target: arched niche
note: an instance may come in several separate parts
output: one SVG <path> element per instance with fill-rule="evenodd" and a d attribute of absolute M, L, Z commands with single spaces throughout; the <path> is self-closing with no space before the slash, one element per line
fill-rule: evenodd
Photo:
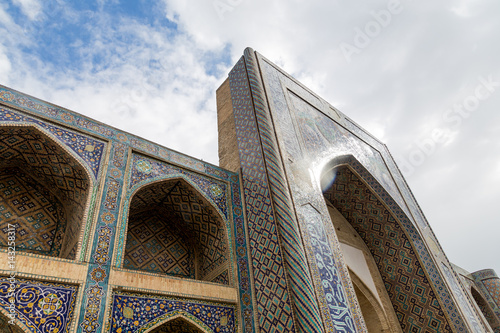
<path fill-rule="evenodd" d="M 176 178 L 150 184 L 138 189 L 132 197 L 129 211 L 123 268 L 136 270 L 140 270 L 183 278 L 215 282 L 229 285 L 229 260 L 227 231 L 223 220 L 211 203 L 187 181 L 181 178 Z"/>
<path fill-rule="evenodd" d="M 22 329 L 18 324 L 18 320 L 14 319 L 14 321 L 13 321 L 8 317 L 6 315 L 7 310 L 6 312 L 3 308 L 1 312 L 0 310 L 0 333 L 20 333 L 31 332 L 26 328 Z"/>
<path fill-rule="evenodd" d="M 327 206 L 343 255 L 344 261 L 348 267 L 349 273 L 368 332 L 385 332 L 398 333 L 402 332 L 400 327 L 390 299 L 385 289 L 384 282 L 381 276 L 374 259 L 365 243 L 361 237 L 353 227 L 331 203 L 327 202 Z"/>
<path fill-rule="evenodd" d="M 88 172 L 73 154 L 69 152 L 42 130 L 33 126 L 1 126 L 0 131 L 0 206 L 2 217 L 0 224 L 0 247 L 8 248 L 9 225 L 15 227 L 15 250 L 43 255 L 71 259 L 75 259 L 79 247 L 81 232 L 86 218 L 92 183 Z"/>
<path fill-rule="evenodd" d="M 487 322 L 494 332 L 500 332 L 500 322 L 491 308 L 488 303 L 478 290 L 471 285 L 471 294 L 473 298 L 480 310 Z"/>
<path fill-rule="evenodd" d="M 147 331 L 147 333 L 212 333 L 212 330 L 205 330 L 201 328 L 195 323 L 187 318 L 183 316 L 177 316 L 160 325 Z"/>
<path fill-rule="evenodd" d="M 343 158 L 351 163 L 331 163 L 323 172 L 322 187 L 326 203 L 334 207 L 352 227 L 363 241 L 375 263 L 381 277 L 402 331 L 407 332 L 424 329 L 429 332 L 453 332 L 436 296 L 437 292 L 430 283 L 424 269 L 424 265 L 415 248 L 413 239 L 408 236 L 406 228 L 367 183 L 376 185 L 376 180 L 372 177 L 368 180 L 363 179 L 356 170 L 367 172 L 357 161 Z M 356 167 L 351 166 L 352 162 Z"/>
<path fill-rule="evenodd" d="M 383 332 L 391 332 L 384 314 L 384 312 L 376 298 L 371 292 L 361 281 L 352 278 L 354 275 L 350 270 L 350 274 L 355 292 L 368 332 L 368 333 Z"/>

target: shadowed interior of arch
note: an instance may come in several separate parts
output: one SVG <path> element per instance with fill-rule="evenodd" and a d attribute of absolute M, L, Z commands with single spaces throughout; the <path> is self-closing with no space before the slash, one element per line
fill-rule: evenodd
<path fill-rule="evenodd" d="M 423 270 L 421 261 L 400 224 L 393 214 L 359 176 L 346 165 L 336 167 L 335 178 L 330 187 L 324 190 L 325 200 L 338 210 L 343 217 L 347 220 L 364 242 L 376 264 L 381 276 L 402 330 L 411 332 L 414 328 L 420 331 L 423 327 L 427 332 L 451 332 L 450 326 L 431 286 Z M 325 184 L 330 181 L 324 179 L 321 183 Z"/>
<path fill-rule="evenodd" d="M 24 331 L 19 327 L 15 324 L 11 324 L 9 321 L 11 320 L 2 313 L 0 311 L 0 333 L 24 333 Z"/>
<path fill-rule="evenodd" d="M 353 281 L 353 285 L 363 316 L 364 320 L 369 332 L 390 332 L 390 330 L 387 326 L 386 319 L 384 318 L 384 314 L 377 301 L 368 288 L 366 288 L 360 280 Z M 354 274 L 350 271 L 351 278 Z"/>
<path fill-rule="evenodd" d="M 500 322 L 496 317 L 493 311 L 486 300 L 484 298 L 474 287 L 471 287 L 471 293 L 473 297 L 474 301 L 475 301 L 486 320 L 495 333 L 500 332 Z"/>
<path fill-rule="evenodd" d="M 181 179 L 174 179 L 148 185 L 138 190 L 131 200 L 129 213 L 125 253 L 123 267 L 129 269 L 142 270 L 179 277 L 229 284 L 228 259 L 228 240 L 223 221 L 214 208 L 203 196 L 188 183 Z"/>
<path fill-rule="evenodd" d="M 15 250 L 70 259 L 75 259 L 82 225 L 89 193 L 90 181 L 84 167 L 73 157 L 46 135 L 34 127 L 26 126 L 0 127 L 0 246 L 7 247 L 9 242 L 8 225 L 15 226 Z"/>
<path fill-rule="evenodd" d="M 148 332 L 149 333 L 204 333 L 204 331 L 189 321 L 182 317 L 177 317 L 172 319 Z"/>

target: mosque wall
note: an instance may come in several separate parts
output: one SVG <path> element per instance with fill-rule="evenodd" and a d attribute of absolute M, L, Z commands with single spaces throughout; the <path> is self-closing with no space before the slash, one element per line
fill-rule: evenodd
<path fill-rule="evenodd" d="M 212 165 L 0 85 L 0 332 L 253 332 L 500 332 L 500 279 L 491 269 L 470 274 L 449 262 L 386 146 L 357 124 L 252 49 L 247 49 L 217 91 L 220 166 Z"/>
<path fill-rule="evenodd" d="M 247 253 L 247 237 L 238 174 L 181 154 L 61 108 L 4 87 L 0 87 L 0 138 L 1 142 L 0 187 L 1 197 L 0 208 L 0 306 L 3 323 L 9 323 L 13 316 L 15 325 L 4 326 L 2 330 L 31 332 L 127 332 L 164 331 L 168 328 L 205 332 L 254 332 L 253 295 Z M 15 242 L 16 252 L 9 248 L 9 241 Z"/>

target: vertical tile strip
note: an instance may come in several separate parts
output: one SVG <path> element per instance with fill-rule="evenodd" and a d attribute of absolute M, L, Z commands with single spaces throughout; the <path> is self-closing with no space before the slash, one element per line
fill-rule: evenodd
<path fill-rule="evenodd" d="M 115 234 L 119 211 L 119 199 L 121 195 L 123 184 L 123 175 L 125 170 L 126 162 L 125 145 L 118 142 L 113 142 L 113 148 L 111 153 L 112 159 L 107 172 L 103 197 L 100 206 L 96 230 L 88 272 L 88 278 L 85 285 L 85 292 L 82 304 L 83 308 L 81 312 L 77 329 L 77 333 L 90 333 L 103 331 L 104 316 L 106 300 L 107 289 L 111 266 L 111 261 Z"/>
<path fill-rule="evenodd" d="M 268 178 L 275 211 L 276 222 L 282 244 L 288 278 L 290 282 L 297 322 L 299 331 L 312 332 L 319 332 L 323 330 L 319 308 L 315 298 L 313 285 L 299 231 L 298 223 L 295 218 L 294 211 L 286 181 L 273 128 L 263 90 L 259 72 L 253 50 L 246 48 L 245 53 L 245 61 L 254 107 Z"/>
<path fill-rule="evenodd" d="M 231 93 L 243 181 L 246 214 L 248 220 L 249 236 L 257 306 L 259 326 L 262 332 L 295 332 L 295 327 L 282 257 L 281 248 L 279 243 L 266 173 L 257 127 L 244 59 L 242 57 L 229 74 Z"/>

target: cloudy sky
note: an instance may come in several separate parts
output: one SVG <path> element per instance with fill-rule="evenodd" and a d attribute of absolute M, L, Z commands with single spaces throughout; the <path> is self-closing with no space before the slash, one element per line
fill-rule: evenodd
<path fill-rule="evenodd" d="M 415 1 L 407 0 L 353 1 L 275 0 L 190 0 L 122 1 L 2 0 L 0 4 L 0 83 L 75 111 L 192 156 L 218 164 L 215 91 L 247 46 L 252 47 L 277 64 L 386 143 L 399 163 L 418 201 L 450 260 L 469 271 L 493 267 L 500 275 L 500 221 L 496 207 L 500 205 L 500 22 L 500 2 L 493 0 Z"/>

